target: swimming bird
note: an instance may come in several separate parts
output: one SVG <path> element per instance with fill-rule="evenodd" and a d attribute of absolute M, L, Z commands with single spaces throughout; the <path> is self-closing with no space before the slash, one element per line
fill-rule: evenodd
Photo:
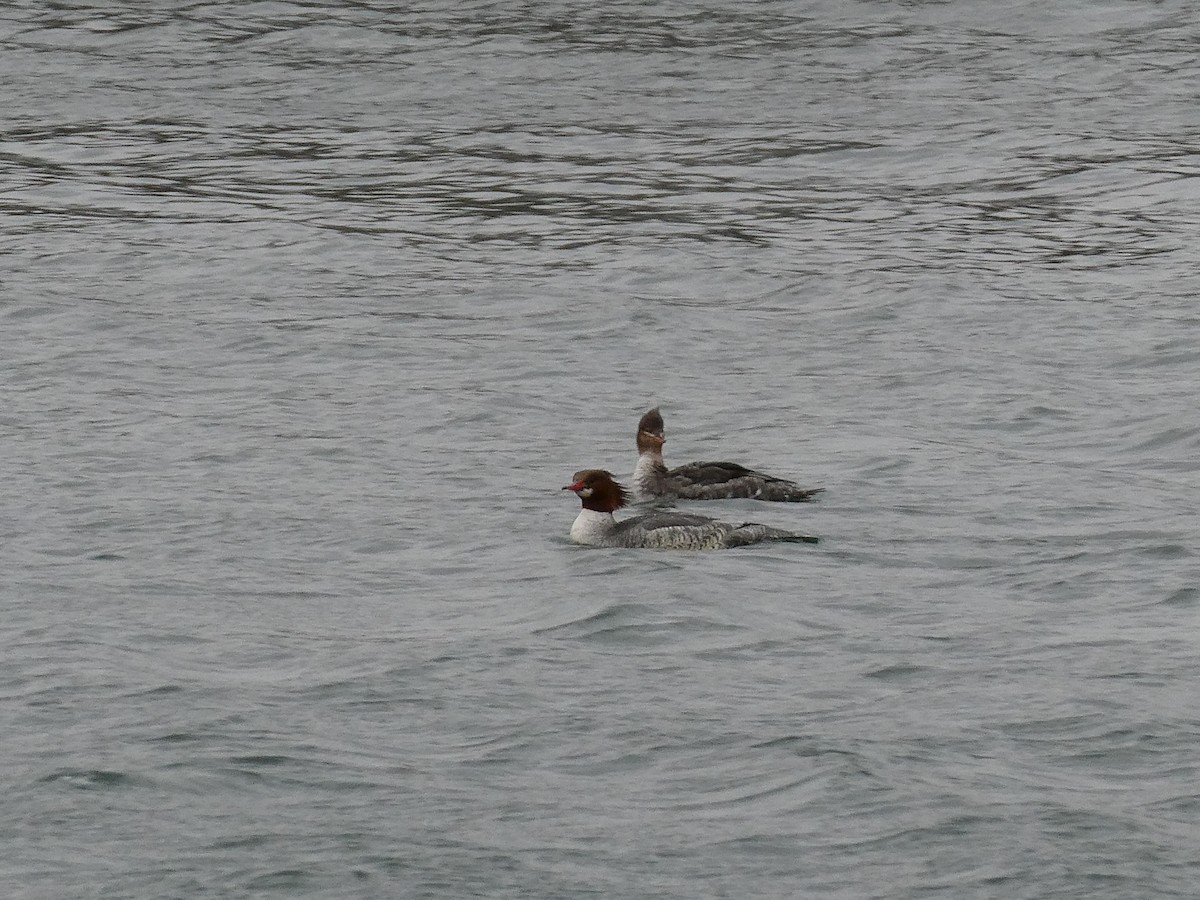
<path fill-rule="evenodd" d="M 633 484 L 639 497 L 690 500 L 745 498 L 785 502 L 803 502 L 815 500 L 824 488 L 805 488 L 792 481 L 764 474 L 732 462 L 693 462 L 669 470 L 663 461 L 662 447 L 665 442 L 664 424 L 659 408 L 654 408 L 643 415 L 639 421 L 636 438 L 639 456 L 633 477 Z"/>
<path fill-rule="evenodd" d="M 574 473 L 571 483 L 561 489 L 573 491 L 580 499 L 582 507 L 570 530 L 570 537 L 573 542 L 587 546 L 691 550 L 727 549 L 766 541 L 819 542 L 817 537 L 754 523 L 733 524 L 698 515 L 669 510 L 656 511 L 617 521 L 612 513 L 626 505 L 628 493 L 607 470 L 587 469 Z"/>

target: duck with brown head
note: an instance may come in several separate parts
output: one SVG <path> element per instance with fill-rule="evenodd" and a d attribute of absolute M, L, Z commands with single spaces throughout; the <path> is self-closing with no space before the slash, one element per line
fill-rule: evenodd
<path fill-rule="evenodd" d="M 571 541 L 589 546 L 635 548 L 700 550 L 729 548 L 767 541 L 817 542 L 818 538 L 755 523 L 731 524 L 706 517 L 669 510 L 657 511 L 619 521 L 612 514 L 626 504 L 627 492 L 607 470 L 587 469 L 575 473 L 570 483 L 561 489 L 573 491 L 580 499 L 582 507 L 570 530 Z"/>
<path fill-rule="evenodd" d="M 639 421 L 636 441 L 639 455 L 633 478 L 639 499 L 660 498 L 664 499 L 703 500 L 745 498 L 784 502 L 803 502 L 815 500 L 824 488 L 804 488 L 794 482 L 759 472 L 731 462 L 694 462 L 672 469 L 666 467 L 662 453 L 665 437 L 664 423 L 659 408 L 654 408 L 645 413 Z"/>

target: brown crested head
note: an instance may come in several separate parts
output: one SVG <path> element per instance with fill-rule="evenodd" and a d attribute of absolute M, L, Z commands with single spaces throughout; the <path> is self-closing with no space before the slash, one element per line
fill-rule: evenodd
<path fill-rule="evenodd" d="M 577 471 L 572 477 L 572 482 L 561 489 L 571 490 L 579 496 L 583 508 L 603 512 L 613 512 L 625 505 L 627 497 L 626 491 L 614 478 L 609 471 L 598 469 Z"/>
<path fill-rule="evenodd" d="M 658 408 L 654 408 L 643 415 L 639 421 L 636 440 L 639 453 L 656 452 L 660 450 L 665 441 L 664 425 L 662 417 Z"/>

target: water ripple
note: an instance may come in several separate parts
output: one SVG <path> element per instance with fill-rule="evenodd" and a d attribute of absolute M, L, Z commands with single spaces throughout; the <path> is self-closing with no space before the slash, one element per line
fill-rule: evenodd
<path fill-rule="evenodd" d="M 577 896 L 1192 896 L 1195 892 L 1195 512 L 1197 341 L 1195 14 L 1182 4 L 757 4 L 753 5 L 432 3 L 401 10 L 390 4 L 10 4 L 0 15 L 4 267 L 1 339 L 6 639 L 0 682 L 11 783 L 0 884 L 13 896 Z M 821 533 L 822 554 L 634 555 L 572 547 L 562 479 L 585 464 L 631 471 L 636 417 L 652 404 L 669 411 L 672 460 L 730 458 L 828 487 L 822 502 L 798 510 L 723 503 L 711 510 Z"/>

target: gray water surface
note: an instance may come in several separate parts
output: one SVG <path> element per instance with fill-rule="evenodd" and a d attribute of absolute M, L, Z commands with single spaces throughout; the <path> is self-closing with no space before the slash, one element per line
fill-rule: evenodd
<path fill-rule="evenodd" d="M 6 897 L 485 897 L 1192 898 L 1200 877 L 1198 462 L 1200 359 L 1200 17 L 1189 3 L 462 3 L 21 4 L 0 11 L 0 361 L 2 613 L 0 891 Z M 779 545 L 700 555 L 577 549 L 565 537 L 579 502 L 559 489 L 581 467 L 632 472 L 637 416 L 661 403 L 670 463 L 725 457 L 828 490 L 819 504 L 708 503 L 692 510 L 820 533 L 820 546 Z"/>

